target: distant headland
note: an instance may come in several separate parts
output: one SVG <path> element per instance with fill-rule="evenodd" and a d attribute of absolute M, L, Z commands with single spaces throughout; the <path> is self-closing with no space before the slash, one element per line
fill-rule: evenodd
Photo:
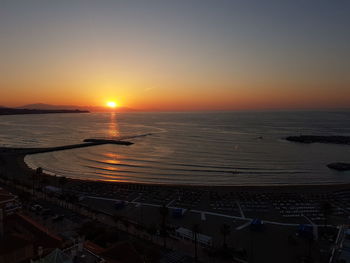
<path fill-rule="evenodd" d="M 22 109 L 28 109 L 49 110 L 59 110 L 76 109 L 81 111 L 98 112 L 112 112 L 110 111 L 117 112 L 138 112 L 143 110 L 134 109 L 126 107 L 118 107 L 114 109 L 104 106 L 89 106 L 69 105 L 54 105 L 42 103 L 36 103 L 34 104 L 30 104 L 21 106 L 15 108 Z"/>
<path fill-rule="evenodd" d="M 26 109 L 12 108 L 8 108 L 0 107 L 0 115 L 13 115 L 32 114 L 44 114 L 63 113 L 89 113 L 89 111 L 83 110 L 74 109 L 76 110 L 71 110 L 65 109 L 67 110 L 61 109 L 57 110 L 53 110 L 33 109 Z"/>

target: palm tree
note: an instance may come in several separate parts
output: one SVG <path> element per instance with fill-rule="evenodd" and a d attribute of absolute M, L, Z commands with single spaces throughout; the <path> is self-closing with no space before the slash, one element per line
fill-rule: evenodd
<path fill-rule="evenodd" d="M 130 223 L 128 219 L 126 217 L 122 217 L 121 220 L 122 224 L 123 224 L 128 235 L 128 237 L 130 233 L 129 232 Z"/>
<path fill-rule="evenodd" d="M 43 169 L 40 167 L 39 166 L 36 170 L 37 175 L 40 176 L 43 174 Z"/>
<path fill-rule="evenodd" d="M 64 189 L 63 189 L 65 185 L 67 182 L 67 178 L 63 176 L 59 177 L 59 183 L 62 189 L 62 193 Z"/>
<path fill-rule="evenodd" d="M 230 226 L 224 223 L 225 224 L 222 224 L 220 228 L 220 232 L 223 236 L 223 247 L 226 248 L 227 248 L 227 244 L 226 239 L 229 234 L 230 236 L 231 231 Z"/>
<path fill-rule="evenodd" d="M 329 217 L 332 212 L 332 205 L 328 202 L 326 201 L 321 204 L 321 209 L 324 215 L 325 219 L 325 228 L 327 231 L 328 227 L 328 221 Z"/>
<path fill-rule="evenodd" d="M 58 181 L 61 187 L 62 197 L 64 200 L 64 194 L 63 196 L 64 191 L 64 187 L 67 182 L 67 178 L 63 176 L 62 176 L 58 178 L 59 181 Z"/>
<path fill-rule="evenodd" d="M 41 185 L 41 180 L 43 176 L 43 169 L 40 167 L 37 168 L 35 174 L 36 172 L 36 179 L 39 184 L 39 188 Z"/>
<path fill-rule="evenodd" d="M 145 231 L 145 227 L 142 225 L 138 223 L 137 223 L 133 225 L 135 227 L 133 228 L 137 230 L 137 235 L 138 233 L 139 238 L 142 238 L 143 232 Z"/>
<path fill-rule="evenodd" d="M 167 235 L 166 224 L 166 217 L 168 216 L 169 212 L 168 206 L 167 208 L 165 204 L 164 204 L 159 208 L 159 212 L 162 218 L 161 227 L 161 234 L 163 238 L 163 246 L 165 250 L 166 248 L 166 239 Z"/>
<path fill-rule="evenodd" d="M 7 175 L 3 174 L 1 176 L 3 181 L 7 184 L 8 180 L 9 179 Z"/>
<path fill-rule="evenodd" d="M 68 197 L 68 202 L 71 210 L 76 211 L 77 211 L 77 207 L 78 197 L 74 194 L 69 194 Z"/>
<path fill-rule="evenodd" d="M 151 240 L 153 243 L 153 238 L 156 233 L 157 233 L 157 229 L 155 225 L 152 224 L 152 225 L 147 228 L 147 233 L 151 236 Z"/>
<path fill-rule="evenodd" d="M 43 172 L 43 169 L 40 167 L 39 167 L 34 171 L 36 172 L 32 173 L 32 194 L 34 197 L 35 185 L 36 181 L 40 178 Z"/>
<path fill-rule="evenodd" d="M 90 205 L 86 205 L 84 206 L 85 212 L 87 217 L 92 217 L 91 214 L 91 209 Z"/>
<path fill-rule="evenodd" d="M 35 185 L 36 175 L 35 173 L 34 173 L 31 174 L 32 180 L 32 194 L 34 198 Z"/>
<path fill-rule="evenodd" d="M 48 179 L 45 177 L 42 178 L 40 184 L 41 182 L 41 186 L 46 186 L 47 182 L 48 184 Z M 45 188 L 43 190 L 44 198 L 46 201 L 47 197 L 47 192 Z"/>
<path fill-rule="evenodd" d="M 31 203 L 31 199 L 32 197 L 29 193 L 22 191 L 18 196 L 20 201 L 22 202 L 20 203 L 27 204 Z"/>
<path fill-rule="evenodd" d="M 194 239 L 195 249 L 195 262 L 199 261 L 198 260 L 198 234 L 200 230 L 200 228 L 199 224 L 194 224 L 192 227 L 192 231 Z"/>
<path fill-rule="evenodd" d="M 113 220 L 116 225 L 117 229 L 119 224 L 122 220 L 122 217 L 120 215 L 116 214 L 115 213 L 112 217 Z"/>
<path fill-rule="evenodd" d="M 312 247 L 314 239 L 313 233 L 312 235 L 311 235 L 307 237 L 308 247 L 308 259 L 311 261 L 309 262 L 313 262 L 312 257 Z"/>
<path fill-rule="evenodd" d="M 13 178 L 12 181 L 13 185 L 17 190 L 20 184 L 20 181 L 16 178 Z"/>

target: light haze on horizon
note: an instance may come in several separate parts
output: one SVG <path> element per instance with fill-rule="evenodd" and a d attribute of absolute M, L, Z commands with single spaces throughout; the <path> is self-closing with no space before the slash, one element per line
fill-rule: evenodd
<path fill-rule="evenodd" d="M 68 1 L 0 0 L 0 105 L 15 106 L 39 102 L 61 105 L 103 105 L 108 101 L 117 101 L 119 105 L 139 109 L 180 110 L 222 110 L 249 109 L 350 108 L 350 1 L 341 0 L 329 1 L 265 1 L 203 0 L 157 1 L 153 0 L 107 1 Z"/>

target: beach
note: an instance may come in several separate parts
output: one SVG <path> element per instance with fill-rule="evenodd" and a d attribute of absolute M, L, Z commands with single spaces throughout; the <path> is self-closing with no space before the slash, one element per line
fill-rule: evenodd
<path fill-rule="evenodd" d="M 126 201 L 131 201 L 142 193 L 144 202 L 153 203 L 157 205 L 161 205 L 169 203 L 173 199 L 177 202 L 177 206 L 193 209 L 204 209 L 211 210 L 210 203 L 216 199 L 219 201 L 231 199 L 233 200 L 242 199 L 261 201 L 272 201 L 286 198 L 286 196 L 314 196 L 313 199 L 319 198 L 318 202 L 328 198 L 332 194 L 340 192 L 347 192 L 349 189 L 349 184 L 317 185 L 293 185 L 289 186 L 283 185 L 259 186 L 260 185 L 250 186 L 206 186 L 173 184 L 175 185 L 130 183 L 101 181 L 86 180 L 66 178 L 67 181 L 64 186 L 65 190 L 74 192 L 83 196 L 88 195 L 104 198 L 115 199 L 122 199 L 123 195 Z M 24 161 L 25 153 L 26 149 L 13 149 L 9 148 L 0 150 L 1 173 L 11 180 L 15 180 L 21 183 L 31 185 L 32 181 L 32 177 L 36 171 L 28 167 Z M 46 184 L 61 187 L 58 182 L 60 177 L 44 173 L 40 176 L 45 178 Z M 178 201 L 182 196 L 186 196 L 189 201 Z M 34 151 L 30 148 L 29 152 Z M 232 211 L 227 210 L 230 214 Z"/>

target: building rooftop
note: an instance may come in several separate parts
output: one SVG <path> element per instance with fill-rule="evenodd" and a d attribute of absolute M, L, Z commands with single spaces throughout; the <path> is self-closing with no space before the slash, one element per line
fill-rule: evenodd
<path fill-rule="evenodd" d="M 35 261 L 33 262 L 36 263 L 73 263 L 73 260 L 61 250 L 57 248 L 54 250 L 49 254 L 42 258 Z"/>
<path fill-rule="evenodd" d="M 46 228 L 33 220 L 19 213 L 16 213 L 5 217 L 5 228 L 7 232 L 20 234 L 25 237 L 33 243 L 35 249 L 40 246 L 44 248 L 50 249 L 54 248 L 61 247 L 62 241 L 59 237 L 52 234 L 48 232 Z"/>
<path fill-rule="evenodd" d="M 142 263 L 144 262 L 135 249 L 129 242 L 121 242 L 123 243 L 118 243 L 115 245 L 109 248 L 100 254 L 101 258 L 102 257 L 110 263 Z"/>
<path fill-rule="evenodd" d="M 6 237 L 0 238 L 0 255 L 11 253 L 11 252 L 24 247 L 31 245 L 31 241 L 27 239 L 23 236 L 15 234 L 12 234 L 8 235 L 4 236 Z"/>
<path fill-rule="evenodd" d="M 16 199 L 16 196 L 11 193 L 8 191 L 0 187 L 0 206 L 3 203 L 12 201 Z"/>

